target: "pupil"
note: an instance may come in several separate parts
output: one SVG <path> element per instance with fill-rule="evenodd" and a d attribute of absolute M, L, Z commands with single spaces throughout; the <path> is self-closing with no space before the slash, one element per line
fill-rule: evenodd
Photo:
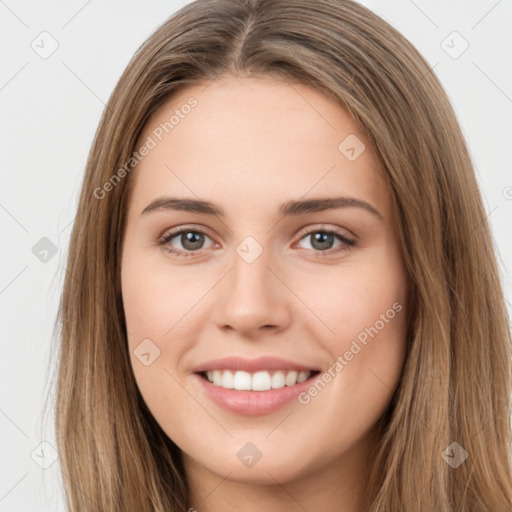
<path fill-rule="evenodd" d="M 191 232 L 187 232 L 182 234 L 181 241 L 184 247 L 189 250 L 199 249 L 202 244 L 204 235 L 200 233 Z"/>
<path fill-rule="evenodd" d="M 333 235 L 328 233 L 322 233 L 321 232 L 313 234 L 313 241 L 312 245 L 314 249 L 327 249 L 331 248 Z"/>

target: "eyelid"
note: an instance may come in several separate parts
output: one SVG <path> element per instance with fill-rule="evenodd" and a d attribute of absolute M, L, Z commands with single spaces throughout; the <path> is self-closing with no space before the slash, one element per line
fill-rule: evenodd
<path fill-rule="evenodd" d="M 184 225 L 179 225 L 173 228 L 168 228 L 158 237 L 158 241 L 163 241 L 163 240 L 187 230 L 200 232 L 208 236 L 212 239 L 215 238 L 207 227 L 197 224 L 186 224 Z M 314 224 L 300 229 L 294 237 L 299 237 L 299 240 L 310 233 L 318 231 L 323 231 L 335 233 L 347 239 L 347 236 L 341 232 L 339 227 L 323 224 Z M 349 232 L 351 236 L 357 239 L 355 235 Z"/>
<path fill-rule="evenodd" d="M 192 257 L 196 255 L 202 255 L 204 251 L 203 249 L 192 251 L 177 249 L 170 244 L 171 240 L 177 236 L 186 232 L 194 232 L 202 234 L 209 237 L 214 247 L 217 243 L 214 238 L 207 233 L 208 229 L 203 226 L 199 228 L 189 225 L 179 225 L 179 226 L 165 230 L 161 236 L 157 239 L 156 244 L 157 246 L 166 250 L 169 254 L 173 254 L 179 258 L 188 257 Z"/>
<path fill-rule="evenodd" d="M 297 239 L 294 245 L 298 243 L 310 234 L 317 232 L 322 232 L 338 236 L 347 250 L 356 245 L 356 240 L 348 237 L 342 233 L 340 227 L 324 224 L 313 224 L 301 229 L 295 236 Z M 213 235 L 209 234 L 209 229 L 202 225 L 186 224 L 170 228 L 164 231 L 157 241 L 158 245 L 164 246 L 169 244 L 171 239 L 187 231 L 195 232 L 203 234 L 212 240 L 214 246 L 218 243 Z M 185 251 L 174 248 L 171 252 L 188 255 L 201 254 L 203 249 L 195 251 Z M 330 255 L 337 252 L 337 250 L 329 249 L 325 251 L 312 250 L 318 254 Z M 357 239 L 353 234 L 352 236 Z"/>
<path fill-rule="evenodd" d="M 296 245 L 313 233 L 321 232 L 326 233 L 338 238 L 341 243 L 341 245 L 336 248 L 331 248 L 324 251 L 312 249 L 311 250 L 316 256 L 328 258 L 329 257 L 334 257 L 340 253 L 350 250 L 357 245 L 357 239 L 350 238 L 341 232 L 339 227 L 334 227 L 323 224 L 321 225 L 316 225 L 310 226 L 301 231 L 298 236 L 298 240 L 293 244 Z"/>
<path fill-rule="evenodd" d="M 313 224 L 302 229 L 296 234 L 301 240 L 304 236 L 313 232 L 322 231 L 334 233 L 348 240 L 353 238 L 354 243 L 357 238 L 355 235 L 345 228 L 341 228 L 337 226 L 328 224 L 321 224 Z M 342 229 L 350 234 L 347 235 L 341 231 Z"/>
<path fill-rule="evenodd" d="M 163 240 L 176 235 L 184 231 L 190 231 L 202 233 L 208 236 L 213 240 L 216 236 L 212 236 L 211 231 L 206 227 L 202 225 L 194 224 L 189 224 L 181 225 L 181 224 L 173 228 L 168 228 L 158 237 L 158 241 L 163 241 Z"/>

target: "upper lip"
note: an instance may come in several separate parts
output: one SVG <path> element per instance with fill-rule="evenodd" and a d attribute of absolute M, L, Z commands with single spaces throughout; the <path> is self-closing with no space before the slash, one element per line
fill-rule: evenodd
<path fill-rule="evenodd" d="M 223 370 L 227 369 L 234 370 L 242 370 L 250 373 L 258 371 L 273 370 L 317 371 L 317 369 L 291 361 L 276 357 L 268 356 L 262 356 L 257 358 L 249 359 L 237 356 L 229 356 L 205 362 L 191 370 L 195 373 L 217 370 Z"/>

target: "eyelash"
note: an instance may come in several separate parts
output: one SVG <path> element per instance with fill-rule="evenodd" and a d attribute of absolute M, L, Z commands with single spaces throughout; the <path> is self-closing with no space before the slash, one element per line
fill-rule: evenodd
<path fill-rule="evenodd" d="M 339 239 L 343 244 L 337 248 L 323 251 L 312 249 L 319 257 L 326 257 L 335 253 L 346 251 L 348 251 L 357 244 L 355 241 L 349 239 L 342 235 L 337 231 L 331 228 L 315 227 L 302 234 L 299 241 L 314 233 L 320 233 L 333 235 Z M 172 239 L 181 234 L 189 232 L 202 234 L 210 238 L 208 234 L 201 229 L 191 228 L 180 228 L 182 229 L 165 234 L 159 238 L 157 242 L 159 246 L 168 246 L 164 249 L 170 253 L 174 254 L 178 256 L 189 257 L 201 252 L 201 250 L 191 251 L 181 251 L 168 244 Z"/>

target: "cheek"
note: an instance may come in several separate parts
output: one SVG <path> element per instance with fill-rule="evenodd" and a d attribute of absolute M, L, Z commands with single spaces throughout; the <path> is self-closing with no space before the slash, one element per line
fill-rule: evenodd
<path fill-rule="evenodd" d="M 168 267 L 152 264 L 151 259 L 140 255 L 133 254 L 123 260 L 122 273 L 122 288 L 123 302 L 128 331 L 134 343 L 141 337 L 154 339 L 156 343 L 171 335 L 176 329 L 181 328 L 184 323 L 180 321 L 187 313 L 197 300 L 197 293 L 190 279 L 191 275 L 178 270 L 170 275 Z"/>
<path fill-rule="evenodd" d="M 170 301 L 173 295 L 158 270 L 149 266 L 139 254 L 134 250 L 123 256 L 121 275 L 123 304 L 128 336 L 128 342 L 133 369 L 139 385 L 155 377 L 156 369 L 165 367 L 165 359 L 169 356 L 168 352 L 173 350 L 173 346 L 165 347 L 163 343 L 165 333 L 172 329 L 175 320 L 171 314 L 174 310 Z"/>
<path fill-rule="evenodd" d="M 406 347 L 407 315 L 407 281 L 405 269 L 398 254 L 392 250 L 387 254 L 384 250 L 378 256 L 374 253 L 372 259 L 349 268 L 336 269 L 329 281 L 329 289 L 316 296 L 318 311 L 325 315 L 321 318 L 334 331 L 322 336 L 322 344 L 331 355 L 330 373 L 332 378 L 329 382 L 331 396 L 344 397 L 341 402 L 324 398 L 319 400 L 327 410 L 325 415 L 342 419 L 351 414 L 354 425 L 371 426 L 383 412 L 396 388 L 404 362 Z"/>
<path fill-rule="evenodd" d="M 181 418 L 188 413 L 191 403 L 178 381 L 176 364 L 185 348 L 186 337 L 182 331 L 187 322 L 179 322 L 184 314 L 185 297 L 189 294 L 186 284 L 178 277 L 171 279 L 163 277 L 161 270 L 144 262 L 143 258 L 138 259 L 133 255 L 123 259 L 122 273 L 122 294 L 128 337 L 129 354 L 136 382 L 143 399 L 158 423 L 164 426 L 167 433 L 179 431 Z M 172 343 L 168 342 L 172 336 Z"/>
<path fill-rule="evenodd" d="M 314 279 L 306 281 L 306 288 L 301 293 L 309 298 L 311 307 L 322 321 L 311 333 L 330 355 L 330 373 L 332 377 L 328 385 L 334 395 L 344 397 L 344 405 L 323 402 L 333 415 L 355 411 L 360 415 L 360 424 L 371 424 L 387 404 L 398 382 L 405 356 L 407 323 L 407 281 L 404 267 L 397 252 L 381 250 L 373 253 L 366 262 L 362 259 L 353 265 L 334 267 L 328 277 L 320 282 Z"/>
<path fill-rule="evenodd" d="M 181 387 L 173 377 L 180 378 L 180 362 L 183 355 L 194 341 L 205 320 L 204 303 L 199 301 L 212 286 L 206 278 L 202 284 L 196 283 L 198 274 L 184 266 L 170 270 L 170 266 L 161 258 L 152 258 L 133 247 L 123 257 L 121 274 L 123 305 L 127 329 L 131 363 L 138 386 L 153 414 L 173 397 L 172 405 L 181 410 L 186 407 L 190 399 L 176 405 L 183 393 Z"/>
<path fill-rule="evenodd" d="M 302 295 L 308 298 L 308 305 L 324 323 L 326 335 L 322 336 L 327 345 L 342 351 L 348 342 L 358 337 L 363 341 L 369 330 L 376 335 L 372 327 L 376 327 L 382 336 L 391 337 L 404 333 L 407 290 L 405 270 L 398 257 L 391 253 L 388 258 L 383 250 L 380 255 L 373 255 L 365 261 L 361 261 L 351 265 L 335 267 L 320 281 L 313 277 L 303 285 L 307 287 L 302 291 Z"/>

